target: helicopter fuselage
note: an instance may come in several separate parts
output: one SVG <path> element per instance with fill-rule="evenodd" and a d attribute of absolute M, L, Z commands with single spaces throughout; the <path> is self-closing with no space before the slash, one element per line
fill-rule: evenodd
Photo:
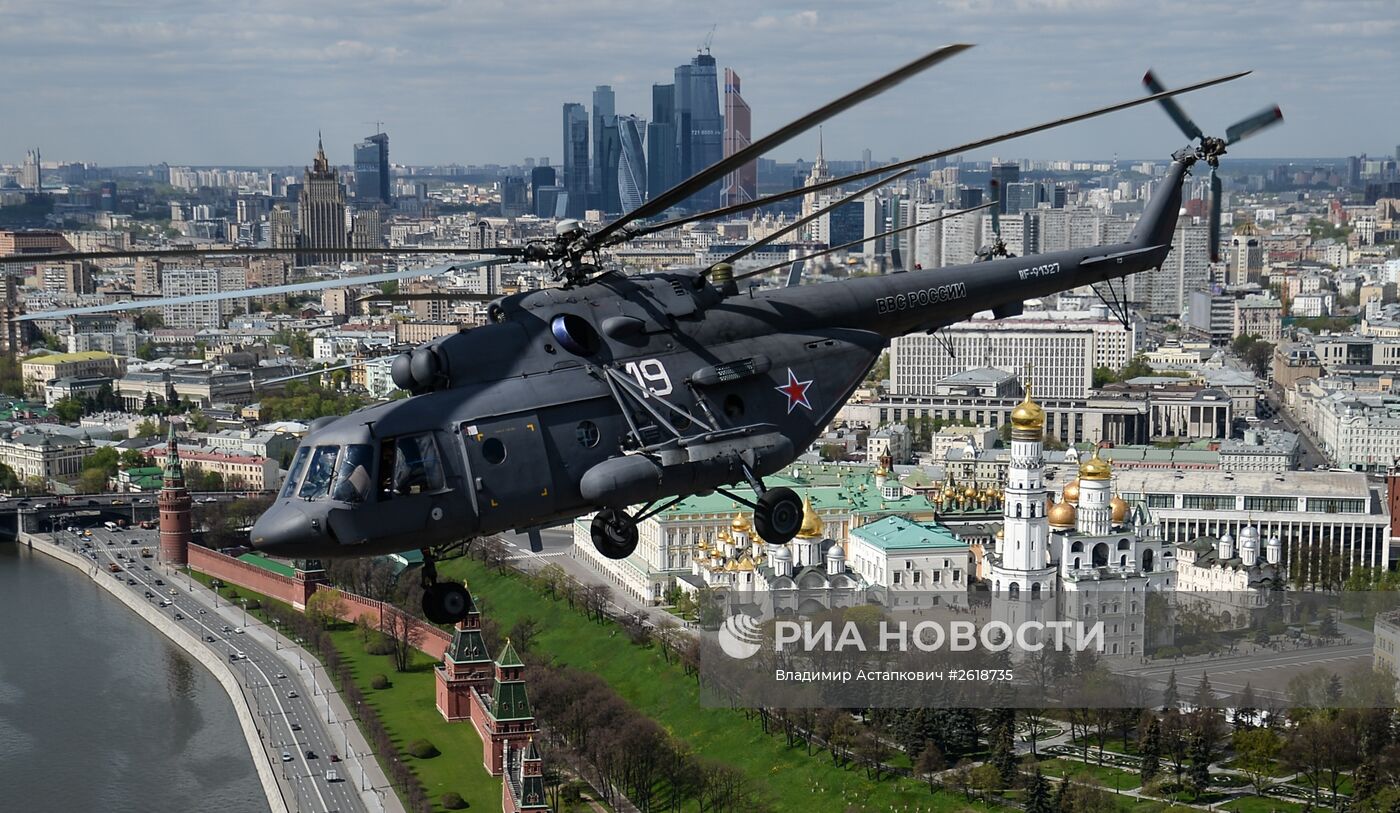
<path fill-rule="evenodd" d="M 584 285 L 515 294 L 492 305 L 492 323 L 418 347 L 395 374 L 416 393 L 313 426 L 296 453 L 279 497 L 253 528 L 252 545 L 274 555 L 297 557 L 367 556 L 444 546 L 466 538 L 560 524 L 604 507 L 621 508 L 702 492 L 778 471 L 796 459 L 825 429 L 894 336 L 938 329 L 986 310 L 1011 316 L 1023 301 L 1160 266 L 1168 252 L 1181 199 L 1181 182 L 1191 162 L 1174 162 L 1129 242 L 938 269 L 859 278 L 833 283 L 744 292 L 692 273 L 605 274 Z"/>

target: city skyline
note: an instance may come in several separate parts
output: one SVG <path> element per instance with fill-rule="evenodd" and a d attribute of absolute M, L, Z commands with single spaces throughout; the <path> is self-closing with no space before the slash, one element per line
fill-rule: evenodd
<path fill-rule="evenodd" d="M 349 146 L 383 120 L 401 163 L 516 163 L 528 155 L 557 157 L 559 101 L 583 99 L 596 84 L 615 88 L 617 114 L 648 115 L 652 85 L 666 83 L 674 66 L 690 59 L 715 22 L 713 53 L 719 65 L 745 76 L 744 96 L 754 111 L 753 133 L 762 134 L 888 67 L 945 42 L 968 41 L 980 46 L 933 72 L 832 121 L 825 130 L 828 155 L 853 156 L 868 147 L 877 159 L 909 155 L 1136 95 L 1143 69 L 1154 66 L 1170 84 L 1252 67 L 1256 75 L 1224 89 L 1197 94 L 1191 109 L 1206 129 L 1219 128 L 1271 102 L 1281 103 L 1291 124 L 1265 146 L 1243 148 L 1239 157 L 1325 157 L 1359 153 L 1392 154 L 1400 133 L 1400 112 L 1375 104 L 1379 90 L 1368 78 L 1394 75 L 1399 58 L 1385 46 L 1400 24 L 1384 2 L 1299 7 L 1286 14 L 1253 0 L 1201 11 L 1199 26 L 1181 26 L 1177 10 L 1141 9 L 1111 0 L 1023 0 L 1008 4 L 937 3 L 877 16 L 853 9 L 777 4 L 759 12 L 734 4 L 642 14 L 627 6 L 584 5 L 570 23 L 571 40 L 549 48 L 517 48 L 520 38 L 557 24 L 557 14 L 489 4 L 474 9 L 470 21 L 450 3 L 373 4 L 320 14 L 315 3 L 290 12 L 268 6 L 237 14 L 194 12 L 174 3 L 143 6 L 139 13 L 83 9 L 84 27 L 67 25 L 62 3 L 35 7 L 31 31 L 0 33 L 15 125 L 0 135 L 0 155 L 15 163 L 36 144 L 55 159 L 108 164 L 290 165 L 302 162 L 309 131 L 324 130 L 334 164 L 350 164 Z M 1105 156 L 1166 157 L 1182 140 L 1156 110 L 1143 110 L 1001 146 L 999 152 L 1032 158 Z M 769 156 L 782 161 L 815 156 L 815 139 L 808 134 Z M 199 91 L 204 77 L 226 70 L 242 77 L 215 96 Z M 1365 132 L 1337 132 L 1333 122 L 1363 119 L 1370 125 Z M 93 130 L 96 121 L 142 121 L 140 128 Z M 498 32 L 488 42 L 469 35 L 480 29 Z M 367 41 L 371 29 L 393 48 Z"/>

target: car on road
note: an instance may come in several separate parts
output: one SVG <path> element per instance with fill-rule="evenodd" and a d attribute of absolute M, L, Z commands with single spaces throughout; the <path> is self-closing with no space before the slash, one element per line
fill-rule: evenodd
<path fill-rule="evenodd" d="M 127 584 L 133 586 L 137 583 L 135 579 L 129 578 L 127 580 Z"/>
<path fill-rule="evenodd" d="M 276 676 L 277 679 L 286 679 L 287 675 L 284 673 L 278 673 Z"/>
<path fill-rule="evenodd" d="M 148 590 L 149 591 L 145 591 L 145 598 L 149 599 L 154 597 L 154 594 Z"/>
<path fill-rule="evenodd" d="M 161 579 L 157 578 L 154 583 L 158 586 L 164 586 L 165 582 Z"/>
<path fill-rule="evenodd" d="M 86 501 L 88 506 L 96 506 L 101 505 L 99 501 L 94 499 L 90 499 Z"/>
<path fill-rule="evenodd" d="M 216 498 L 208 496 L 201 498 L 197 501 L 206 504 L 218 502 Z"/>
<path fill-rule="evenodd" d="M 127 504 L 125 500 L 119 499 L 114 499 L 110 501 L 110 505 L 117 506 L 122 506 Z"/>
<path fill-rule="evenodd" d="M 297 723 L 291 723 L 290 728 L 293 731 L 301 731 L 302 727 Z"/>
<path fill-rule="evenodd" d="M 162 598 L 159 605 L 162 608 L 170 606 L 174 603 L 168 599 Z"/>
<path fill-rule="evenodd" d="M 216 642 L 216 638 L 211 635 L 205 635 L 205 641 L 212 643 Z"/>
<path fill-rule="evenodd" d="M 177 620 L 184 620 L 184 617 L 182 613 L 178 612 L 174 613 L 174 618 Z"/>
<path fill-rule="evenodd" d="M 151 503 L 151 500 L 147 498 L 141 498 L 137 500 L 137 504 L 143 505 L 147 505 Z"/>
<path fill-rule="evenodd" d="M 305 755 L 306 759 L 314 759 L 318 758 L 315 752 L 311 750 L 306 750 Z"/>
<path fill-rule="evenodd" d="M 300 695 L 294 690 L 287 692 L 287 699 L 295 699 Z"/>
<path fill-rule="evenodd" d="M 341 761 L 340 757 L 336 754 L 333 753 L 329 755 L 329 762 L 336 763 Z"/>
<path fill-rule="evenodd" d="M 340 780 L 337 769 L 331 768 L 326 770 L 325 775 L 326 781 L 329 783 L 339 782 Z"/>
<path fill-rule="evenodd" d="M 223 625 L 221 631 L 227 633 L 232 631 L 232 628 L 228 625 Z"/>
<path fill-rule="evenodd" d="M 237 627 L 232 631 L 236 634 L 244 634 L 245 630 L 241 627 Z"/>
<path fill-rule="evenodd" d="M 143 565 L 143 571 L 150 571 L 151 569 L 149 565 Z"/>
<path fill-rule="evenodd" d="M 287 751 L 283 751 L 281 755 L 281 762 L 289 762 L 293 761 L 292 755 Z"/>

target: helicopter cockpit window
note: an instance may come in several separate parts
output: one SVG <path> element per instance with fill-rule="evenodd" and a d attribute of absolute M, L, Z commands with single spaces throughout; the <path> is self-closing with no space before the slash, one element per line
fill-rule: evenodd
<path fill-rule="evenodd" d="M 311 453 L 311 448 L 303 446 L 297 450 L 289 468 L 280 497 L 287 498 L 294 496 L 298 486 L 307 461 Z"/>
<path fill-rule="evenodd" d="M 386 496 L 438 491 L 445 487 L 444 472 L 436 444 L 431 434 L 420 434 L 385 441 L 386 445 L 391 443 L 395 446 L 391 478 L 386 483 L 381 476 L 381 491 Z"/>
<path fill-rule="evenodd" d="M 332 499 L 345 502 L 362 502 L 368 497 L 372 483 L 371 473 L 374 455 L 373 447 L 367 444 L 353 444 L 345 447 L 341 456 L 334 484 L 331 490 Z"/>
<path fill-rule="evenodd" d="M 337 459 L 340 449 L 335 446 L 320 446 L 315 448 L 314 452 L 310 459 L 305 478 L 297 495 L 304 499 L 314 499 L 325 496 L 329 491 L 335 472 Z"/>

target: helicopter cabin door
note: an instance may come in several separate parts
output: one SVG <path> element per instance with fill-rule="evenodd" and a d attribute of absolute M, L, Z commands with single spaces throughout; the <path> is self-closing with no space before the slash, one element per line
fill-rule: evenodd
<path fill-rule="evenodd" d="M 482 530 L 488 533 L 531 525 L 551 512 L 554 505 L 552 467 L 546 452 L 544 433 L 536 415 L 532 412 L 484 418 L 465 423 L 461 427 L 468 462 L 470 482 L 474 490 Z"/>

